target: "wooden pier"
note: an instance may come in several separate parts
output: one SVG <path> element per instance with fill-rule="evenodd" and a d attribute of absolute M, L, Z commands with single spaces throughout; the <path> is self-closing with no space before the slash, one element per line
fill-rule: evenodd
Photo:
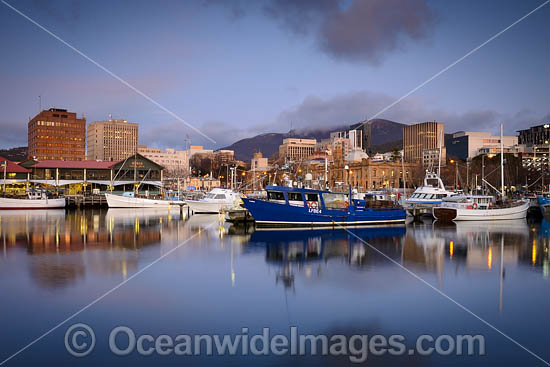
<path fill-rule="evenodd" d="M 104 194 L 100 194 L 98 195 L 66 195 L 65 197 L 67 202 L 67 206 L 75 207 L 79 207 L 87 206 L 85 207 L 94 206 L 107 206 L 107 201 Z"/>

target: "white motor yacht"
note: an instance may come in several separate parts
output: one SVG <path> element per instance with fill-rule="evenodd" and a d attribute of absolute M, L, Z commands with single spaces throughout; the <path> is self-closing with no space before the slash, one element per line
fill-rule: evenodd
<path fill-rule="evenodd" d="M 432 214 L 432 208 L 435 206 L 441 205 L 444 199 L 456 194 L 455 192 L 446 189 L 440 177 L 436 173 L 426 172 L 423 185 L 417 188 L 409 198 L 405 200 L 404 207 L 411 215 L 416 216 L 423 214 Z"/>
<path fill-rule="evenodd" d="M 194 213 L 218 213 L 233 209 L 238 208 L 241 201 L 241 195 L 238 193 L 228 189 L 216 188 L 211 191 L 201 200 L 185 200 L 185 202 Z"/>

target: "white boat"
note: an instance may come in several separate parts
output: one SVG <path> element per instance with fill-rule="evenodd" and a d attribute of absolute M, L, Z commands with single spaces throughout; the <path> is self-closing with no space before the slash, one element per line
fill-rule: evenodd
<path fill-rule="evenodd" d="M 219 188 L 215 188 L 206 195 L 206 197 L 200 200 L 185 200 L 186 203 L 194 213 L 218 213 L 238 208 L 240 208 L 241 196 L 240 194 L 231 190 Z"/>
<path fill-rule="evenodd" d="M 0 197 L 0 209 L 44 209 L 63 208 L 66 206 L 66 202 L 65 198 L 57 198 L 53 199 L 47 197 L 46 193 L 38 191 L 39 192 L 29 192 L 27 198 L 10 198 Z"/>
<path fill-rule="evenodd" d="M 455 196 L 445 199 L 442 204 L 433 208 L 433 215 L 437 220 L 446 221 L 488 221 L 501 220 L 522 219 L 526 218 L 530 204 L 528 200 L 512 200 L 496 204 L 492 196 L 476 195 L 455 195 Z"/>
<path fill-rule="evenodd" d="M 105 197 L 106 197 L 109 208 L 165 208 L 176 207 L 181 204 L 181 202 L 168 200 L 153 199 L 130 196 L 131 195 L 118 195 L 107 193 L 105 193 Z"/>
<path fill-rule="evenodd" d="M 433 207 L 441 205 L 444 199 L 456 194 L 454 191 L 446 190 L 441 178 L 436 173 L 426 172 L 423 185 L 417 188 L 409 198 L 405 200 L 404 205 L 405 208 L 411 215 L 416 216 L 423 214 L 431 214 Z"/>

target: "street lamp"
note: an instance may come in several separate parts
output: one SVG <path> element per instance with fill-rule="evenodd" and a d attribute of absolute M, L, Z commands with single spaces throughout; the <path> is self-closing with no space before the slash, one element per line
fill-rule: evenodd
<path fill-rule="evenodd" d="M 452 159 L 451 158 L 450 163 L 455 165 L 455 190 L 457 190 L 458 184 L 458 162 Z"/>

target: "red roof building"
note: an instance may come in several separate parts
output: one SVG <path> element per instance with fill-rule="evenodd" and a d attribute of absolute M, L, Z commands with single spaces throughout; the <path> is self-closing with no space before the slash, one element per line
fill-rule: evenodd
<path fill-rule="evenodd" d="M 0 157 L 0 162 L 4 162 L 5 161 L 7 162 L 6 173 L 28 173 L 32 171 L 28 169 L 21 166 L 16 163 L 9 160 L 1 156 Z M 4 170 L 3 166 L 0 171 L 0 174 L 3 174 Z"/>

